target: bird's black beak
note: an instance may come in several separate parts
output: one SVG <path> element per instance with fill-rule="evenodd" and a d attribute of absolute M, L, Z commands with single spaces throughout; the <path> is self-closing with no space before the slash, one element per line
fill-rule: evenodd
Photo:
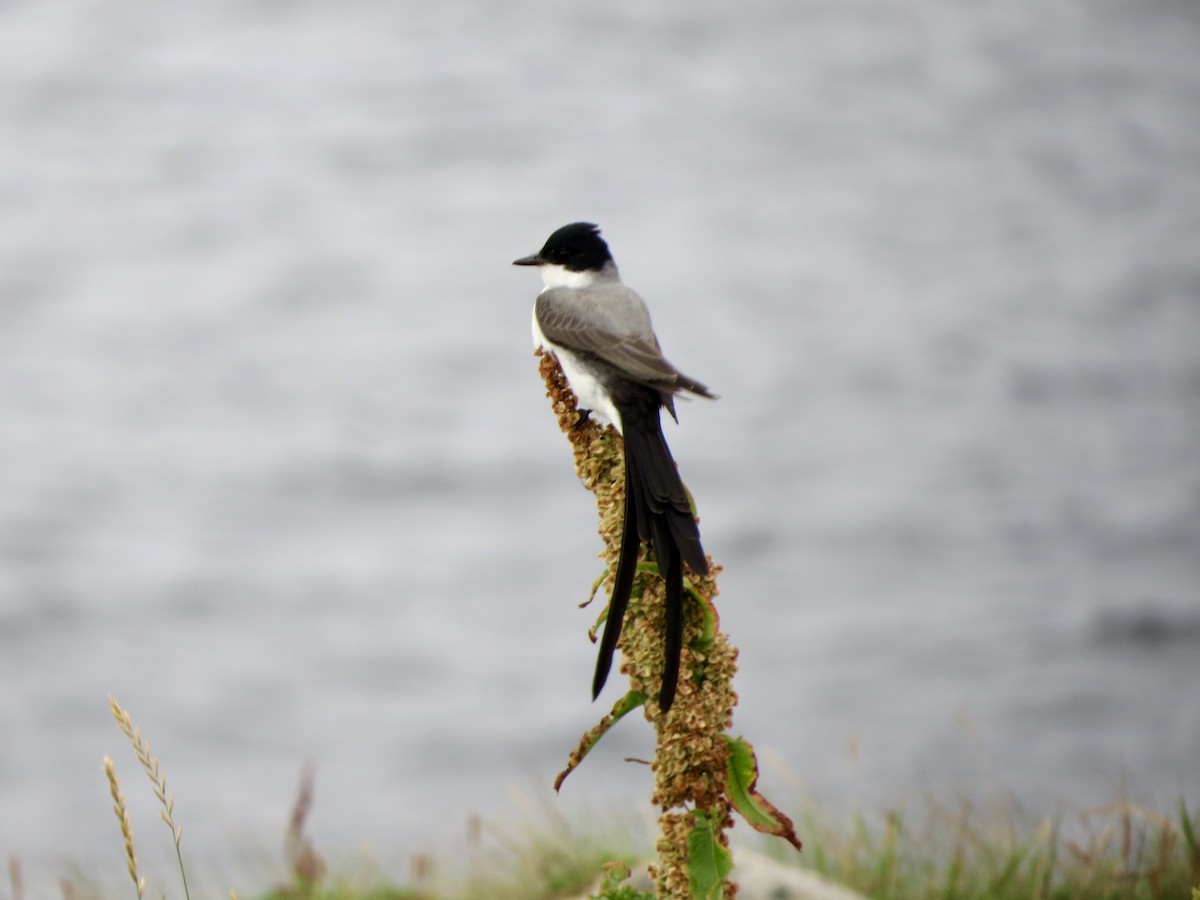
<path fill-rule="evenodd" d="M 529 256 L 523 257 L 513 261 L 513 266 L 540 266 L 543 262 L 542 258 L 537 253 Z"/>

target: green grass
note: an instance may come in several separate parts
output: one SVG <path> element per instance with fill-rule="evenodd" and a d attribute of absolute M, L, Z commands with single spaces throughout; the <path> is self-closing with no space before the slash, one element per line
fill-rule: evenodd
<path fill-rule="evenodd" d="M 1181 802 L 1171 814 L 1153 811 L 1122 800 L 1095 809 L 1062 811 L 1058 815 L 1037 820 L 962 799 L 947 804 L 929 796 L 909 809 L 893 809 L 878 815 L 858 812 L 841 821 L 832 821 L 813 805 L 803 810 L 798 826 L 806 847 L 800 855 L 782 842 L 762 839 L 750 843 L 786 864 L 801 865 L 873 898 L 893 900 L 1135 900 L 1188 900 L 1200 882 L 1200 851 L 1197 815 Z M 597 879 L 603 843 L 568 841 L 532 833 L 518 854 L 496 854 L 484 871 L 507 876 L 506 893 L 491 893 L 486 882 L 464 892 L 454 887 L 427 896 L 436 900 L 464 897 L 521 897 L 533 900 L 577 896 Z M 624 840 L 618 856 L 650 858 L 650 846 L 631 854 L 632 841 Z M 559 873 L 559 881 L 544 876 L 551 868 Z"/>
<path fill-rule="evenodd" d="M 799 865 L 879 900 L 1200 900 L 1200 816 L 1180 799 L 1171 810 L 1154 810 L 1122 798 L 1092 809 L 1065 809 L 1038 819 L 1010 806 L 965 795 L 926 796 L 904 807 L 835 817 L 809 801 L 801 802 L 796 824 L 805 849 L 799 854 L 780 839 L 761 838 L 747 845 L 768 853 L 785 865 Z M 246 896 L 262 900 L 544 900 L 581 896 L 598 884 L 605 862 L 616 859 L 631 865 L 654 858 L 649 827 L 583 828 L 546 808 L 535 821 L 485 830 L 477 819 L 469 822 L 467 848 L 460 856 L 412 855 L 407 880 L 393 881 L 368 863 L 342 862 L 332 869 L 305 832 L 313 800 L 313 773 L 306 768 L 283 837 L 284 874 L 270 890 Z M 129 871 L 122 887 L 102 888 L 78 875 L 61 879 L 63 900 L 121 897 L 140 900 L 147 882 L 135 852 L 132 827 L 112 760 L 105 767 L 120 831 L 114 830 L 113 871 Z M 149 896 L 188 899 L 182 834 L 160 765 L 127 713 L 112 699 L 112 710 L 162 808 L 160 816 L 171 835 L 179 870 L 157 878 Z M 11 900 L 26 900 L 19 859 L 8 859 Z M 627 885 L 603 892 L 614 900 L 647 896 Z M 221 889 L 224 896 L 238 897 L 233 885 Z M 252 871 L 246 878 L 263 883 Z"/>
<path fill-rule="evenodd" d="M 1036 821 L 1012 812 L 1003 813 L 962 799 L 948 805 L 930 796 L 915 811 L 891 810 L 873 827 L 861 812 L 841 827 L 828 825 L 814 809 L 807 812 L 800 827 L 807 839 L 805 865 L 870 896 L 898 900 L 1041 900 L 1143 898 L 1147 900 L 1188 900 L 1200 882 L 1200 847 L 1196 842 L 1197 816 L 1181 802 L 1173 814 L 1165 814 L 1122 800 L 1089 810 L 1066 810 Z"/>
<path fill-rule="evenodd" d="M 1200 820 L 1182 802 L 1171 812 L 1153 811 L 1122 800 L 1094 809 L 1065 811 L 1037 821 L 958 798 L 948 803 L 929 797 L 910 808 L 831 819 L 812 805 L 801 811 L 797 825 L 806 847 L 800 855 L 782 842 L 759 839 L 748 844 L 784 863 L 801 865 L 878 900 L 1125 900 L 1190 900 L 1200 883 Z M 617 857 L 632 865 L 652 857 L 649 832 L 639 836 L 626 831 L 588 832 L 548 813 L 541 822 L 486 831 L 474 820 L 469 829 L 468 850 L 460 858 L 414 855 L 407 879 L 392 881 L 364 862 L 329 866 L 304 835 L 308 804 L 303 787 L 283 843 L 287 875 L 276 887 L 241 900 L 505 900 L 545 900 L 582 896 L 598 882 L 604 862 Z M 132 890 L 95 892 L 73 887 L 66 900 L 132 895 Z M 125 859 L 120 842 L 114 840 L 114 869 Z M 181 884 L 164 896 L 184 897 Z"/>

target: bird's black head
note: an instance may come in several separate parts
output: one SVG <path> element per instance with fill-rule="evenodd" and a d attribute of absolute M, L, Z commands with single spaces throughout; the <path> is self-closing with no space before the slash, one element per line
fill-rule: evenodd
<path fill-rule="evenodd" d="M 514 261 L 514 265 L 557 265 L 574 272 L 598 271 L 613 260 L 606 243 L 600 236 L 598 225 L 584 222 L 576 222 L 562 227 L 554 231 L 537 254 Z"/>

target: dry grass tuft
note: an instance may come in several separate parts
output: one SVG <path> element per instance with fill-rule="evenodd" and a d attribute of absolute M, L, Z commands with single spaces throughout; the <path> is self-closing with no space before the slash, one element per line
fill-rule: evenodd
<path fill-rule="evenodd" d="M 158 758 L 152 754 L 149 744 L 142 736 L 139 728 L 135 726 L 129 713 L 121 706 L 113 695 L 108 694 L 110 712 L 129 742 L 143 770 L 153 785 L 155 795 L 162 807 L 160 816 L 171 832 L 185 897 L 190 900 L 185 867 L 182 859 L 181 846 L 182 828 L 175 823 L 173 816 L 174 798 L 168 791 Z M 127 842 L 127 849 L 132 860 L 131 834 Z M 106 756 L 106 771 L 111 770 L 111 760 Z M 115 787 L 115 772 L 110 779 Z"/>
<path fill-rule="evenodd" d="M 104 770 L 110 786 L 110 791 L 113 801 L 113 808 L 118 819 L 123 837 L 128 871 L 136 889 L 138 900 L 141 900 L 145 887 L 145 879 L 139 875 L 131 822 L 127 809 L 125 797 L 121 790 L 112 758 L 105 755 L 104 760 Z"/>
<path fill-rule="evenodd" d="M 8 866 L 12 896 L 12 900 L 23 900 L 24 896 L 23 876 L 19 859 L 14 855 L 10 855 L 8 859 Z"/>
<path fill-rule="evenodd" d="M 297 797 L 290 814 L 288 828 L 285 835 L 284 852 L 295 882 L 307 891 L 318 885 L 327 870 L 324 860 L 316 851 L 310 839 L 305 832 L 305 827 L 313 805 L 315 784 L 315 768 L 310 762 L 303 766 Z"/>

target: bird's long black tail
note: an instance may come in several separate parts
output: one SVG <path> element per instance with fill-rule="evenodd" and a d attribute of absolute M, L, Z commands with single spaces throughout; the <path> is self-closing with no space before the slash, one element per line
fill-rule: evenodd
<path fill-rule="evenodd" d="M 625 504 L 620 551 L 604 629 L 601 638 L 593 683 L 593 700 L 599 695 L 610 671 L 624 616 L 630 596 L 639 556 L 640 544 L 636 504 L 630 503 L 629 499 L 632 495 L 630 468 L 627 462 L 625 473 Z"/>
<path fill-rule="evenodd" d="M 659 396 L 649 393 L 621 409 L 625 455 L 625 507 L 622 542 L 605 627 L 601 639 L 593 685 L 594 696 L 598 696 L 610 670 L 635 576 L 641 541 L 652 542 L 661 576 L 665 581 L 664 666 L 659 702 L 661 711 L 668 711 L 674 699 L 679 675 L 683 633 L 683 562 L 696 574 L 708 574 L 708 565 L 690 503 L 661 429 Z"/>

